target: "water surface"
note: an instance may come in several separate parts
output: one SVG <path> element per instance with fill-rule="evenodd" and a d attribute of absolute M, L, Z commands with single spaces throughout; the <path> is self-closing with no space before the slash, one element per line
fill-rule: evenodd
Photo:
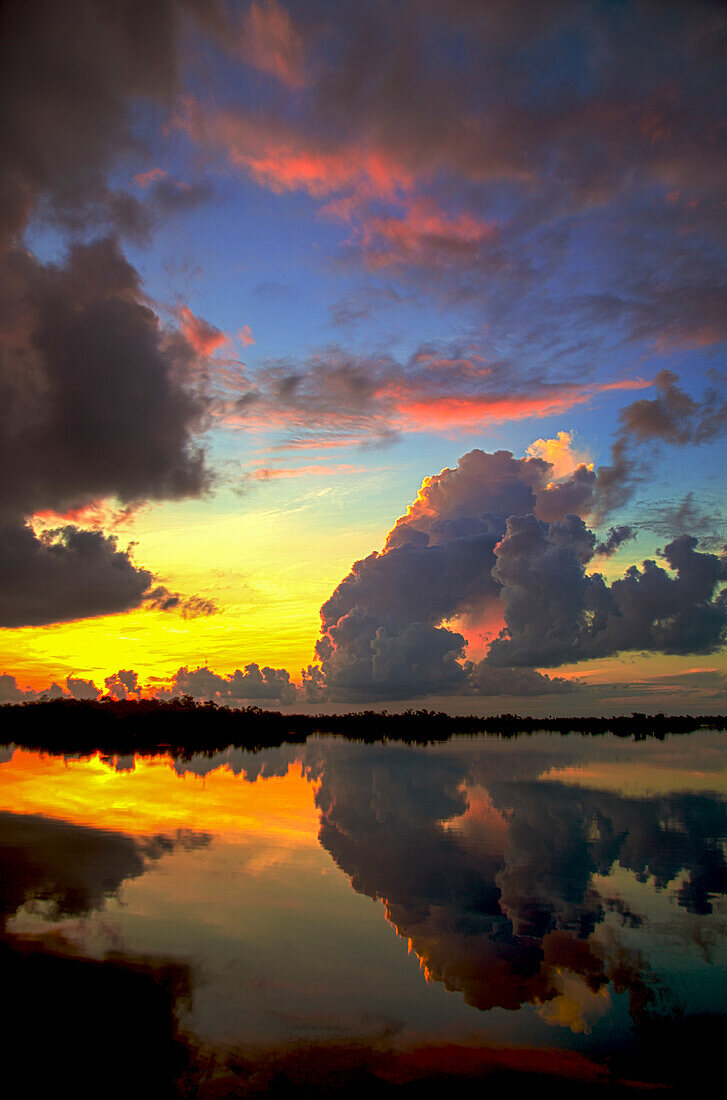
<path fill-rule="evenodd" d="M 232 748 L 216 755 L 69 758 L 7 747 L 0 769 L 0 841 L 3 851 L 4 947 L 26 966 L 51 958 L 93 974 L 118 979 L 119 968 L 164 976 L 175 1043 L 206 1052 L 207 1068 L 187 1070 L 203 1094 L 211 1058 L 224 1094 L 224 1065 L 238 1059 L 233 1091 L 256 1090 L 239 1066 L 294 1050 L 368 1049 L 374 1072 L 392 1086 L 424 1072 L 527 1071 L 624 1089 L 639 1081 L 676 1088 L 683 1085 L 696 1035 L 712 1046 L 726 1019 L 727 927 L 727 741 L 723 733 L 702 732 L 658 742 L 545 734 L 514 739 L 466 738 L 432 746 L 368 745 L 324 737 L 254 753 Z M 42 967 L 35 996 L 44 998 Z"/>

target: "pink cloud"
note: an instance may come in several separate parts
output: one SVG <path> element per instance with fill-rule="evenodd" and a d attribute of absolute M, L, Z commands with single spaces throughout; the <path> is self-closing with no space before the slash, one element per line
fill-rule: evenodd
<path fill-rule="evenodd" d="M 253 478 L 266 481 L 282 478 L 290 478 L 308 476 L 335 476 L 341 474 L 348 474 L 365 472 L 365 468 L 348 464 L 330 465 L 330 466 L 315 464 L 289 468 L 273 467 L 264 467 L 254 470 L 252 474 Z"/>
<path fill-rule="evenodd" d="M 576 383 L 549 384 L 523 379 L 518 387 L 496 364 L 491 365 L 477 352 L 442 357 L 425 348 L 402 365 L 389 356 L 359 358 L 332 348 L 298 367 L 268 365 L 259 372 L 230 371 L 218 377 L 219 393 L 217 416 L 228 425 L 263 431 L 283 428 L 298 437 L 282 445 L 291 450 L 312 447 L 354 446 L 391 437 L 393 433 L 427 431 L 437 432 L 478 431 L 485 425 L 561 414 L 609 392 L 640 390 L 652 385 L 651 380 L 627 379 L 581 385 Z"/>
<path fill-rule="evenodd" d="M 253 338 L 250 325 L 246 324 L 242 328 L 238 330 L 238 338 L 243 346 L 244 348 L 255 344 L 255 339 Z"/>
<path fill-rule="evenodd" d="M 167 174 L 165 170 L 159 167 L 155 167 L 145 172 L 137 174 L 133 178 L 133 182 L 138 186 L 142 188 L 146 188 L 156 181 L 166 178 Z"/>
<path fill-rule="evenodd" d="M 417 199 L 405 205 L 402 214 L 364 217 L 359 231 L 360 245 L 369 266 L 380 267 L 398 263 L 419 263 L 434 259 L 459 258 L 465 253 L 474 251 L 484 242 L 497 236 L 497 225 L 466 213 L 448 215 L 429 199 Z"/>
<path fill-rule="evenodd" d="M 178 311 L 182 332 L 189 343 L 199 355 L 207 356 L 225 344 L 227 338 L 223 332 L 203 319 L 194 315 L 187 306 L 181 306 Z"/>
<path fill-rule="evenodd" d="M 273 118 L 239 112 L 207 109 L 192 97 L 187 97 L 176 124 L 200 144 L 219 148 L 235 166 L 249 173 L 256 182 L 278 193 L 301 190 L 316 198 L 323 198 L 345 192 L 359 202 L 366 198 L 394 198 L 398 190 L 411 188 L 415 179 L 398 159 L 377 147 L 356 141 L 332 143 L 323 137 L 314 137 L 278 117 Z M 330 213 L 347 217 L 345 202 L 330 209 Z"/>

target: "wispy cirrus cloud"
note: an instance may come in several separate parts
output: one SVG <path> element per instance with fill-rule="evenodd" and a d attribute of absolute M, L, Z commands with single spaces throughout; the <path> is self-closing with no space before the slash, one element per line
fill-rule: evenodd
<path fill-rule="evenodd" d="M 604 394 L 645 389 L 651 381 L 631 378 L 600 383 L 567 381 L 549 382 L 537 376 L 520 376 L 505 363 L 491 363 L 476 349 L 422 347 L 404 362 L 388 354 L 358 356 L 333 346 L 302 362 L 269 362 L 256 372 L 226 366 L 216 372 L 219 389 L 218 414 L 225 423 L 261 431 L 276 428 L 294 433 L 300 446 L 307 440 L 334 445 L 338 441 L 384 440 L 399 432 L 477 432 L 492 424 L 551 416 L 592 402 Z"/>
<path fill-rule="evenodd" d="M 327 465 L 319 464 L 311 464 L 303 466 L 291 467 L 270 466 L 255 468 L 251 474 L 253 479 L 263 481 L 313 476 L 328 477 L 367 472 L 365 467 L 348 464 Z"/>

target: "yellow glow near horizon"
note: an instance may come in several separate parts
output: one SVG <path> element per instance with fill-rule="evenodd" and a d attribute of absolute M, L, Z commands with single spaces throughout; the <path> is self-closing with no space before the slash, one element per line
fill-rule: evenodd
<path fill-rule="evenodd" d="M 0 672 L 15 675 L 20 686 L 39 690 L 70 675 L 92 680 L 103 690 L 103 679 L 122 668 L 137 670 L 141 682 L 168 682 L 180 666 L 207 665 L 224 675 L 251 662 L 289 670 L 292 680 L 300 680 L 300 670 L 311 661 L 320 625 L 320 608 L 355 560 L 368 552 L 376 536 L 369 527 L 339 529 L 313 520 L 310 509 L 320 499 L 312 491 L 293 508 L 280 501 L 277 507 L 219 512 L 219 502 L 165 505 L 139 513 L 119 535 L 119 546 L 136 540 L 135 561 L 150 569 L 168 589 L 217 601 L 219 614 L 186 620 L 179 613 L 142 610 L 40 627 L 0 631 Z"/>
<path fill-rule="evenodd" d="M 288 774 L 250 783 L 223 766 L 202 777 L 191 772 L 177 773 L 170 757 L 149 758 L 137 757 L 133 771 L 117 771 L 98 756 L 72 761 L 17 749 L 10 761 L 0 765 L 0 810 L 16 813 L 44 815 L 82 825 L 140 836 L 188 830 L 212 833 L 216 839 L 233 840 L 242 836 L 274 837 L 276 843 L 286 847 L 318 847 L 318 813 L 314 804 L 315 787 L 292 764 Z"/>

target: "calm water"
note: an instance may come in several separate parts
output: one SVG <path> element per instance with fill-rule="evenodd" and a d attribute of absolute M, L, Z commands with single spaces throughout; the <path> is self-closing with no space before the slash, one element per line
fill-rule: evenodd
<path fill-rule="evenodd" d="M 305 1079 L 317 1074 L 310 1051 L 368 1050 L 371 1070 L 392 1087 L 426 1073 L 535 1072 L 578 1082 L 683 1084 L 695 1041 L 712 1050 L 727 1017 L 727 734 L 699 733 L 658 742 L 540 735 L 509 740 L 455 740 L 438 746 L 364 745 L 326 737 L 253 754 L 235 749 L 209 757 L 68 758 L 6 748 L 0 766 L 0 835 L 3 853 L 4 952 L 13 962 L 23 1012 L 42 1008 L 51 1030 L 63 1013 L 56 990 L 93 981 L 95 1013 L 127 996 L 123 1020 L 135 1019 L 137 994 L 113 983 L 151 983 L 164 990 L 156 1016 L 143 1033 L 151 1043 L 155 1029 L 205 1061 L 185 1070 L 187 1086 L 215 1096 L 264 1088 L 249 1066 L 305 1054 Z M 100 1026 L 81 994 L 76 1029 Z M 172 1058 L 164 1073 L 182 1072 Z"/>

